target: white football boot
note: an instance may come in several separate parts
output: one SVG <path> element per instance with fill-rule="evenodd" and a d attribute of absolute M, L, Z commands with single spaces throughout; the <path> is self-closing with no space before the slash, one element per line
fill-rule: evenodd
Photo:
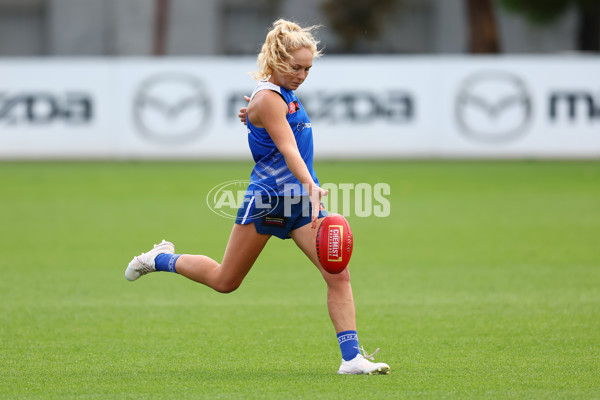
<path fill-rule="evenodd" d="M 154 246 L 152 250 L 135 257 L 133 259 L 129 264 L 125 272 L 125 278 L 130 281 L 133 281 L 146 274 L 156 271 L 155 264 L 155 260 L 156 256 L 163 253 L 174 254 L 174 245 L 170 242 L 163 240 L 162 242 Z"/>
<path fill-rule="evenodd" d="M 374 360 L 374 355 L 379 351 L 379 347 L 372 355 L 367 355 L 363 348 L 361 348 L 362 354 L 359 353 L 355 358 L 349 361 L 342 360 L 341 366 L 338 371 L 338 374 L 365 374 L 369 375 L 382 374 L 390 374 L 390 368 L 388 364 L 384 363 L 375 363 L 368 360 Z"/>

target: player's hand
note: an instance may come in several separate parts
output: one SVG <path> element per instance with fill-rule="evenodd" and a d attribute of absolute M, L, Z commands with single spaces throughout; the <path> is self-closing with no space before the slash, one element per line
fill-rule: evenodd
<path fill-rule="evenodd" d="M 238 116 L 241 119 L 239 120 L 245 124 L 243 125 L 247 125 L 247 107 L 243 107 L 241 108 L 240 108 Z M 244 98 L 248 103 L 250 100 L 251 99 L 247 96 L 244 96 Z"/>
<path fill-rule="evenodd" d="M 328 191 L 321 188 L 316 185 L 312 185 L 309 189 L 309 195 L 312 208 L 312 214 L 311 212 L 312 219 L 311 228 L 314 229 L 317 227 L 317 222 L 319 215 L 320 208 L 321 202 L 321 198 L 328 195 Z"/>

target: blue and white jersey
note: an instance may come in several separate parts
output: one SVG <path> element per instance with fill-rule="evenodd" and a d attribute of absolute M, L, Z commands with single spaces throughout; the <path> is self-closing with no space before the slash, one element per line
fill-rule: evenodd
<path fill-rule="evenodd" d="M 246 196 L 251 196 L 259 192 L 265 194 L 265 188 L 270 188 L 270 195 L 280 196 L 299 195 L 307 195 L 306 191 L 302 188 L 298 180 L 289 169 L 283 156 L 277 148 L 265 128 L 257 128 L 247 120 L 249 146 L 254 160 L 256 164 L 251 174 L 250 182 Z M 293 91 L 284 88 L 267 81 L 260 81 L 251 96 L 251 101 L 257 93 L 263 90 L 270 90 L 279 94 L 288 106 L 288 112 L 286 118 L 294 135 L 300 154 L 306 165 L 315 183 L 319 185 L 313 166 L 313 144 L 312 127 L 307 113 Z M 293 194 L 289 188 L 294 188 Z"/>

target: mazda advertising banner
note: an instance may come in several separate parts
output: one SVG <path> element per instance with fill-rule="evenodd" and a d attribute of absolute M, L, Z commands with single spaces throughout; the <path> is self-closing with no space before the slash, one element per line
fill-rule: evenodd
<path fill-rule="evenodd" d="M 560 157 L 600 157 L 600 58 L 539 57 L 535 58 L 506 57 L 467 60 L 461 59 L 446 59 L 443 65 L 442 77 L 439 88 L 440 132 L 439 150 L 442 155 L 455 156 Z"/>
<path fill-rule="evenodd" d="M 114 110 L 112 104 L 113 98 L 116 94 L 112 85 L 111 66 L 108 62 L 88 61 L 58 61 L 1 59 L 0 64 L 0 157 L 6 159 L 31 158 L 114 157 L 119 133 L 111 115 Z"/>
<path fill-rule="evenodd" d="M 600 58 L 571 56 L 531 57 L 341 57 L 327 56 L 316 60 L 308 78 L 296 93 L 312 119 L 316 158 L 398 158 L 407 157 L 524 158 L 600 158 Z M 255 67 L 254 57 L 209 57 L 176 59 L 3 59 L 0 64 L 0 159 L 183 159 L 250 158 L 245 127 L 237 118 L 239 108 L 245 105 L 243 95 L 250 95 L 255 84 L 249 74 Z"/>

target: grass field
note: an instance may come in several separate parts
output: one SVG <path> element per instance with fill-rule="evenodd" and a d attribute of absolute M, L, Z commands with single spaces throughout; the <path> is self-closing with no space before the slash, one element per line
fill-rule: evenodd
<path fill-rule="evenodd" d="M 381 347 L 377 360 L 389 363 L 393 370 L 389 376 L 337 376 L 341 356 L 325 305 L 325 286 L 317 271 L 291 243 L 273 238 L 239 290 L 226 296 L 172 274 L 155 273 L 131 284 L 122 275 L 130 259 L 164 238 L 175 242 L 178 252 L 201 253 L 220 259 L 233 223 L 210 212 L 204 200 L 209 189 L 223 181 L 248 178 L 250 163 L 0 163 L 0 399 L 132 398 L 181 399 L 207 398 L 328 399 L 455 399 L 600 399 L 600 162 L 414 162 L 319 162 L 316 166 L 321 182 L 390 183 L 390 217 L 349 218 L 356 240 L 351 266 L 361 344 L 369 351 Z"/>

